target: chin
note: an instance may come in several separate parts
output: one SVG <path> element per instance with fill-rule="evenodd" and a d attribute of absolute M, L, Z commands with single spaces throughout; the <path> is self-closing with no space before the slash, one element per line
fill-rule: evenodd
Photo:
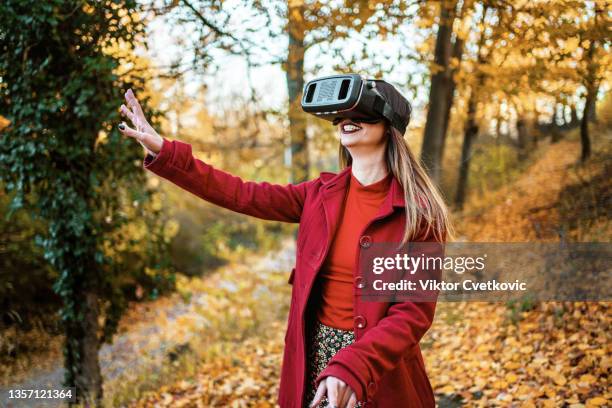
<path fill-rule="evenodd" d="M 357 134 L 342 134 L 341 132 L 340 137 L 340 142 L 343 146 L 348 147 L 363 143 L 363 135 Z"/>

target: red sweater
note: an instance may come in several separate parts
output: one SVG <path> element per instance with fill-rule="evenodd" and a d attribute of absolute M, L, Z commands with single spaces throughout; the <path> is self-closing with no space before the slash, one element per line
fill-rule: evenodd
<path fill-rule="evenodd" d="M 343 211 L 335 236 L 318 277 L 320 305 L 317 311 L 317 317 L 320 322 L 328 326 L 345 330 L 352 330 L 354 325 L 353 317 L 353 289 L 355 262 L 360 237 L 365 226 L 377 213 L 388 192 L 392 178 L 392 173 L 388 173 L 386 177 L 372 184 L 364 186 L 351 174 L 349 188 L 345 197 Z"/>

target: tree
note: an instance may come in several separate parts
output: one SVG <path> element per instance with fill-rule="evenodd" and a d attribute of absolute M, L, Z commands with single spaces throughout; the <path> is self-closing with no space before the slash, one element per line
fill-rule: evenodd
<path fill-rule="evenodd" d="M 441 1 L 439 5 L 439 20 L 434 53 L 434 62 L 432 66 L 428 108 L 421 153 L 421 159 L 433 180 L 439 183 L 441 178 L 442 168 L 442 160 L 447 122 L 447 116 L 450 111 L 451 98 L 453 93 L 453 83 L 451 79 L 451 56 L 454 47 L 458 54 L 462 48 L 460 43 L 455 48 L 452 41 L 453 25 L 457 15 L 458 1 Z"/>
<path fill-rule="evenodd" d="M 592 16 L 586 20 L 581 22 L 579 33 L 579 45 L 583 51 L 582 65 L 581 69 L 582 73 L 582 84 L 585 88 L 584 97 L 584 106 L 580 126 L 581 152 L 581 162 L 587 161 L 591 154 L 591 144 L 589 132 L 589 121 L 596 121 L 596 102 L 598 89 L 604 75 L 606 64 L 606 58 L 609 62 L 609 56 L 607 52 L 604 56 L 600 45 L 601 39 L 605 38 L 608 30 L 605 20 L 602 16 L 604 10 L 603 5 L 593 1 L 592 9 L 589 4 L 585 4 L 585 15 Z"/>
<path fill-rule="evenodd" d="M 464 137 L 462 145 L 461 158 L 459 166 L 459 173 L 455 198 L 455 204 L 461 210 L 465 201 L 469 171 L 469 167 L 472 154 L 473 145 L 478 134 L 479 127 L 476 115 L 477 104 L 482 100 L 482 90 L 488 77 L 486 73 L 482 68 L 487 62 L 491 51 L 486 49 L 485 44 L 487 40 L 487 35 L 484 29 L 481 29 L 476 52 L 477 54 L 474 69 L 475 79 L 471 85 L 467 106 L 467 116 L 464 129 Z M 482 9 L 480 27 L 484 28 L 489 8 L 485 5 Z"/>
<path fill-rule="evenodd" d="M 288 110 L 292 168 L 291 182 L 296 183 L 308 180 L 310 164 L 306 130 L 306 117 L 301 108 L 302 91 L 304 86 L 304 59 L 306 50 L 308 46 L 305 42 L 305 36 L 308 30 L 313 28 L 307 26 L 304 21 L 306 9 L 303 1 L 287 1 L 287 21 L 286 30 L 288 37 L 288 44 L 287 57 L 284 65 L 288 92 L 289 108 Z"/>
<path fill-rule="evenodd" d="M 119 120 L 118 106 L 123 100 L 123 92 L 130 87 L 137 91 L 142 88 L 142 78 L 134 77 L 132 81 L 121 80 L 115 72 L 123 61 L 108 52 L 114 47 L 124 46 L 131 51 L 143 30 L 143 24 L 134 20 L 140 8 L 134 0 L 96 2 L 91 4 L 78 1 L 55 0 L 43 1 L 5 0 L 0 7 L 0 110 L 10 123 L 0 134 L 0 177 L 7 191 L 14 193 L 8 218 L 20 208 L 27 209 L 47 224 L 48 232 L 35 240 L 44 248 L 45 258 L 60 275 L 53 288 L 63 301 L 60 317 L 66 337 L 64 348 L 65 370 L 64 386 L 76 387 L 76 401 L 99 405 L 102 397 L 102 383 L 98 358 L 100 343 L 111 339 L 126 301 L 114 281 L 121 272 L 103 249 L 114 242 L 108 238 L 130 220 L 117 209 L 126 198 L 136 205 L 147 196 L 141 164 L 142 151 L 139 146 L 121 136 L 114 126 Z"/>

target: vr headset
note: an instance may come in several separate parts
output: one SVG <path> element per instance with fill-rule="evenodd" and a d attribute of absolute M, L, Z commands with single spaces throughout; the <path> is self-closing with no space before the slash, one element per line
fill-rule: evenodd
<path fill-rule="evenodd" d="M 358 74 L 347 74 L 343 75 L 334 75 L 317 78 L 305 83 L 301 104 L 303 110 L 318 117 L 333 122 L 336 126 L 343 118 L 368 123 L 375 123 L 384 119 L 388 120 L 392 126 L 404 133 L 407 125 L 405 118 L 395 112 L 391 104 L 377 88 L 377 83 L 386 82 L 382 80 L 368 79 Z"/>

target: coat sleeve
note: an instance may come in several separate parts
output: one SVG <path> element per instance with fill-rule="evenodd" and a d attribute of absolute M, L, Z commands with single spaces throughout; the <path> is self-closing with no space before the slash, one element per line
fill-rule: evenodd
<path fill-rule="evenodd" d="M 208 164 L 193 156 L 191 145 L 182 141 L 163 138 L 162 148 L 157 155 L 147 154 L 143 161 L 143 167 L 148 170 L 205 200 L 233 211 L 268 220 L 288 222 L 299 222 L 306 195 L 307 185 L 313 181 L 306 181 L 296 185 L 290 184 L 283 185 L 264 182 L 243 181 L 240 177 L 227 173 Z"/>
<path fill-rule="evenodd" d="M 376 326 L 364 333 L 363 337 L 338 351 L 330 360 L 327 367 L 315 378 L 317 387 L 322 379 L 328 376 L 334 376 L 345 382 L 355 393 L 358 401 L 363 401 L 372 397 L 376 392 L 380 380 L 383 375 L 394 368 L 403 358 L 411 353 L 432 324 L 436 305 L 436 301 L 411 302 L 407 301 L 391 304 L 385 317 L 380 320 Z M 435 242 L 433 234 L 429 234 L 425 239 L 418 239 L 419 242 Z M 443 245 L 434 246 L 436 254 Z M 443 242 L 446 238 L 446 232 L 443 233 Z"/>

